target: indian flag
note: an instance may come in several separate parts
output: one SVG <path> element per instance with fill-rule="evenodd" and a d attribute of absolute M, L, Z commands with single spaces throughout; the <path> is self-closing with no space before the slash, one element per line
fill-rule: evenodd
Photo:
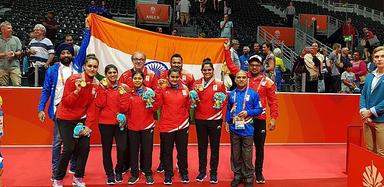
<path fill-rule="evenodd" d="M 183 58 L 183 68 L 190 72 L 197 78 L 203 77 L 200 70 L 203 59 L 210 58 L 214 64 L 216 78 L 220 78 L 221 66 L 224 59 L 223 44 L 226 39 L 218 38 L 209 39 L 205 38 L 191 38 L 168 35 L 149 31 L 126 25 L 91 13 L 87 18 L 90 26 L 90 37 L 86 52 L 88 54 L 95 54 L 100 61 L 99 70 L 99 74 L 104 75 L 104 69 L 106 65 L 113 64 L 117 66 L 120 75 L 125 71 L 132 68 L 133 64 L 131 60 L 131 55 L 136 51 L 144 52 L 146 56 L 146 66 L 157 74 L 170 67 L 169 61 L 171 56 L 176 53 L 180 54 Z"/>

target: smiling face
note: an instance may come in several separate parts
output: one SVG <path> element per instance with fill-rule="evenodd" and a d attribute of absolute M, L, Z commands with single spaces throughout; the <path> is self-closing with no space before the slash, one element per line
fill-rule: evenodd
<path fill-rule="evenodd" d="M 214 71 L 210 64 L 205 64 L 202 69 L 201 71 L 202 71 L 203 76 L 205 80 L 210 80 L 213 76 L 213 71 Z"/>
<path fill-rule="evenodd" d="M 138 70 L 143 70 L 146 59 L 145 55 L 143 53 L 139 52 L 135 52 L 132 57 L 132 61 L 135 69 Z"/>
<path fill-rule="evenodd" d="M 84 66 L 85 74 L 89 76 L 90 77 L 94 77 L 96 74 L 98 69 L 99 63 L 97 60 L 93 59 L 88 59 L 85 64 Z"/>
<path fill-rule="evenodd" d="M 106 76 L 108 80 L 112 83 L 115 83 L 117 80 L 118 75 L 118 71 L 114 68 L 110 68 L 107 72 Z"/>
<path fill-rule="evenodd" d="M 172 68 L 176 68 L 174 67 L 181 69 L 182 69 L 183 61 L 182 63 L 182 58 L 178 57 L 174 57 L 171 59 L 171 63 L 170 64 Z"/>
<path fill-rule="evenodd" d="M 257 75 L 261 72 L 262 66 L 262 64 L 256 61 L 250 61 L 249 63 L 249 67 L 248 71 L 250 72 L 252 76 L 256 76 Z"/>
<path fill-rule="evenodd" d="M 175 86 L 176 85 L 179 83 L 180 77 L 180 73 L 178 72 L 171 72 L 168 77 L 168 80 L 170 84 Z"/>
<path fill-rule="evenodd" d="M 143 78 L 141 74 L 137 73 L 132 77 L 134 78 L 132 78 L 134 85 L 135 88 L 139 88 L 142 87 L 144 78 Z"/>

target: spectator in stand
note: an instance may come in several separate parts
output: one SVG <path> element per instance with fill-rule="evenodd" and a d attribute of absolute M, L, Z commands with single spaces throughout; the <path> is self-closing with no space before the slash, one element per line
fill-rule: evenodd
<path fill-rule="evenodd" d="M 182 183 L 189 183 L 188 170 L 188 148 L 189 113 L 191 105 L 189 90 L 186 86 L 181 83 L 181 73 L 179 68 L 171 68 L 168 72 L 168 80 L 159 84 L 159 94 L 161 110 L 159 127 L 161 143 L 163 146 L 164 152 L 162 161 L 164 165 L 165 172 L 164 185 L 171 185 L 174 174 L 173 169 L 173 152 L 174 144 L 176 144 L 177 156 L 177 165 L 178 165 Z"/>
<path fill-rule="evenodd" d="M 343 47 L 341 50 L 341 58 L 340 56 L 341 61 L 344 65 L 350 63 L 351 57 L 350 59 L 349 50 L 347 47 Z"/>
<path fill-rule="evenodd" d="M 369 41 L 371 40 L 375 37 L 374 33 L 371 31 L 367 29 L 369 28 L 364 27 L 363 30 L 363 38 L 364 42 L 362 42 L 366 45 L 362 45 L 366 48 L 367 48 L 368 52 L 371 53 L 372 53 L 372 51 L 374 47 L 372 43 Z"/>
<path fill-rule="evenodd" d="M 234 174 L 234 178 L 231 183 L 231 187 L 237 187 L 243 182 L 245 187 L 254 187 L 254 166 L 252 162 L 253 150 L 254 126 L 257 125 L 254 120 L 254 118 L 260 115 L 263 111 L 258 93 L 248 86 L 248 77 L 247 72 L 241 70 L 236 73 L 237 88 L 229 94 L 228 105 L 226 112 L 226 128 L 227 132 L 230 132 L 231 152 L 231 167 Z"/>
<path fill-rule="evenodd" d="M 270 42 L 271 43 L 273 48 L 280 48 L 282 44 L 283 46 L 284 42 L 285 41 L 280 40 L 280 38 L 281 34 L 279 30 L 276 30 L 274 33 L 274 35 Z"/>
<path fill-rule="evenodd" d="M 23 54 L 21 53 L 22 45 L 18 37 L 12 35 L 12 31 L 13 33 L 11 22 L 5 21 L 0 24 L 1 33 L 0 48 L 0 86 L 7 86 L 11 83 L 12 86 L 21 86 L 21 74 L 19 58 Z"/>
<path fill-rule="evenodd" d="M 223 108 L 224 107 L 227 99 L 220 101 L 214 98 L 220 93 L 226 95 L 226 89 L 222 81 L 214 79 L 214 69 L 213 64 L 209 58 L 205 58 L 203 62 L 201 70 L 203 77 L 195 81 L 194 88 L 197 92 L 199 97 L 195 111 L 196 131 L 198 143 L 199 165 L 199 174 L 196 178 L 197 182 L 202 182 L 207 175 L 206 171 L 207 161 L 208 138 L 210 143 L 210 150 L 211 154 L 210 159 L 210 183 L 214 184 L 218 183 L 217 172 L 219 160 L 220 139 L 222 127 Z"/>
<path fill-rule="evenodd" d="M 100 5 L 98 12 L 99 10 L 98 14 L 102 16 L 107 18 L 111 18 L 111 16 L 110 12 L 108 8 L 105 0 L 101 1 L 101 7 Z"/>
<path fill-rule="evenodd" d="M 301 53 L 295 61 L 294 60 L 293 70 L 290 76 L 294 78 L 295 92 L 303 92 L 306 90 L 302 90 L 303 88 L 303 77 L 305 78 L 306 69 L 304 60 L 304 56 L 309 53 L 310 53 L 310 48 L 304 48 Z"/>
<path fill-rule="evenodd" d="M 45 37 L 46 29 L 42 24 L 37 24 L 34 28 L 34 32 L 35 38 L 32 39 L 29 44 L 28 48 L 30 56 L 30 62 L 31 60 L 33 66 L 29 70 L 29 83 L 31 86 L 34 85 L 35 77 L 35 67 L 37 67 L 38 73 L 38 79 L 37 81 L 38 85 L 36 86 L 42 86 L 44 82 L 44 78 L 46 70 L 52 63 L 53 65 L 54 53 L 54 46 L 50 39 L 49 39 Z"/>
<path fill-rule="evenodd" d="M 341 61 L 341 45 L 337 43 L 333 44 L 333 50 L 329 56 L 329 60 L 331 76 L 331 83 L 330 92 L 332 93 L 336 93 L 340 91 L 341 89 L 341 69 L 342 69 L 344 65 Z"/>
<path fill-rule="evenodd" d="M 256 42 L 255 44 L 254 42 L 253 48 L 253 52 L 251 56 L 257 55 L 263 58 L 263 52 L 262 52 L 260 44 Z"/>
<path fill-rule="evenodd" d="M 243 49 L 243 56 L 242 54 L 239 58 L 240 64 L 240 68 L 245 71 L 248 71 L 248 61 L 249 57 L 250 49 L 248 46 L 244 46 Z"/>
<path fill-rule="evenodd" d="M 200 6 L 199 5 L 200 9 L 200 13 L 203 14 L 205 13 L 206 8 L 207 0 L 199 0 Z"/>
<path fill-rule="evenodd" d="M 355 89 L 358 89 L 358 85 L 356 85 L 356 79 L 355 75 L 352 71 L 352 64 L 350 63 L 348 63 L 344 65 L 344 67 L 345 71 L 342 73 L 341 78 L 342 83 L 341 88 L 341 92 L 346 93 L 353 93 L 358 92 L 360 91 Z"/>
<path fill-rule="evenodd" d="M 289 4 L 284 11 L 285 15 L 286 15 L 287 25 L 288 27 L 292 27 L 293 25 L 293 23 L 294 17 L 296 13 L 295 8 L 292 1 L 290 1 Z"/>
<path fill-rule="evenodd" d="M 53 44 L 57 43 L 56 42 L 56 34 L 58 30 L 59 26 L 58 22 L 56 21 L 55 16 L 53 11 L 49 11 L 46 16 L 42 23 L 45 27 L 46 28 L 46 32 L 45 36 L 52 41 Z"/>
<path fill-rule="evenodd" d="M 85 14 L 88 15 L 90 13 L 98 13 L 99 11 L 99 7 L 97 6 L 95 1 L 93 0 L 91 0 L 90 3 L 90 4 L 85 10 Z"/>
<path fill-rule="evenodd" d="M 360 113 L 361 117 L 364 122 L 364 137 L 367 149 L 377 154 L 382 157 L 384 157 L 384 112 L 383 104 L 384 98 L 384 82 L 381 81 L 384 74 L 384 47 L 381 46 L 373 50 L 373 61 L 376 65 L 377 69 L 371 73 L 367 75 L 364 87 L 361 93 L 360 98 Z"/>
<path fill-rule="evenodd" d="M 284 81 L 283 78 L 282 74 L 286 71 L 285 65 L 283 60 L 283 56 L 282 52 L 280 48 L 275 48 L 273 52 L 275 56 L 275 70 L 276 80 L 275 82 L 277 87 L 277 91 L 282 91 L 282 82 Z"/>
<path fill-rule="evenodd" d="M 163 31 L 162 27 L 157 27 L 156 30 L 156 32 L 161 33 L 163 33 Z"/>
<path fill-rule="evenodd" d="M 275 81 L 275 71 L 274 73 L 275 65 L 275 57 L 272 51 L 273 49 L 272 44 L 268 42 L 264 43 L 263 42 L 262 49 L 263 53 L 265 57 L 263 61 L 264 73 L 265 71 L 266 75 L 274 81 Z"/>
<path fill-rule="evenodd" d="M 304 59 L 305 65 L 307 71 L 306 80 L 306 86 L 305 90 L 306 92 L 310 92 L 317 93 L 318 91 L 318 78 L 320 74 L 320 68 L 322 61 L 317 56 L 317 52 L 316 48 L 312 47 L 310 48 L 310 53 L 304 55 Z"/>
<path fill-rule="evenodd" d="M 184 26 L 188 25 L 190 20 L 190 12 L 191 4 L 189 0 L 180 0 L 179 4 L 180 6 L 180 17 L 181 25 Z"/>
<path fill-rule="evenodd" d="M 229 15 L 225 14 L 224 16 L 224 20 L 220 22 L 220 37 L 223 38 L 232 38 L 233 28 L 234 26 L 232 21 L 229 21 Z"/>
<path fill-rule="evenodd" d="M 64 39 L 64 43 L 66 43 L 70 45 L 74 48 L 74 56 L 75 58 L 78 54 L 80 49 L 80 46 L 76 45 L 74 42 L 73 35 L 69 34 L 67 34 Z"/>
<path fill-rule="evenodd" d="M 174 28 L 171 33 L 172 36 L 177 36 L 178 34 L 178 30 L 175 28 Z"/>
<path fill-rule="evenodd" d="M 231 50 L 231 57 L 233 62 L 236 66 L 240 67 L 241 64 L 240 63 L 239 57 L 237 51 L 239 48 L 240 44 L 238 40 L 234 39 L 232 39 L 231 44 L 232 44 L 231 47 L 230 52 Z"/>
<path fill-rule="evenodd" d="M 324 59 L 322 63 L 323 65 L 321 71 L 322 76 L 324 80 L 324 92 L 326 93 L 330 93 L 332 83 L 331 80 L 331 68 L 330 61 L 328 57 L 327 50 L 327 48 L 323 47 L 322 47 L 320 51 L 321 53 L 324 57 Z"/>
<path fill-rule="evenodd" d="M 353 54 L 353 60 L 351 60 L 352 66 L 352 72 L 355 74 L 357 83 L 359 84 L 359 88 L 362 89 L 364 85 L 365 80 L 367 72 L 367 67 L 366 63 L 362 60 L 360 58 L 360 53 L 357 51 L 356 50 Z"/>
<path fill-rule="evenodd" d="M 353 52 L 354 50 L 354 43 L 355 39 L 356 31 L 355 27 L 353 26 L 351 18 L 347 18 L 347 19 L 342 28 L 342 33 L 344 40 L 345 43 L 347 48 L 352 50 Z"/>

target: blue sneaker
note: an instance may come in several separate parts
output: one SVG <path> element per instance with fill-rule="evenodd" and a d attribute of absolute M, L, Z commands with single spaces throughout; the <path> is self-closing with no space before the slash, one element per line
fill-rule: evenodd
<path fill-rule="evenodd" d="M 132 177 L 128 180 L 128 184 L 131 185 L 135 184 L 139 179 L 138 177 L 130 176 Z"/>
<path fill-rule="evenodd" d="M 164 185 L 172 185 L 172 177 L 170 176 L 165 176 L 164 183 Z"/>
<path fill-rule="evenodd" d="M 187 174 L 183 175 L 182 174 L 182 178 L 181 182 L 187 184 L 185 183 L 189 183 L 189 178 Z"/>
<path fill-rule="evenodd" d="M 217 175 L 211 175 L 210 179 L 210 183 L 213 184 L 217 184 L 218 182 Z"/>
<path fill-rule="evenodd" d="M 196 181 L 200 182 L 204 182 L 202 181 L 208 176 L 204 173 L 198 173 L 200 174 L 196 177 Z"/>

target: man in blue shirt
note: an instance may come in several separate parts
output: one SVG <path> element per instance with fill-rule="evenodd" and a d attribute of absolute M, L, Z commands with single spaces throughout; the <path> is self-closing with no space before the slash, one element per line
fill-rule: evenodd
<path fill-rule="evenodd" d="M 236 75 L 235 80 L 237 84 L 237 88 L 229 93 L 228 105 L 226 115 L 226 130 L 230 132 L 231 148 L 231 154 L 232 170 L 234 173 L 234 178 L 231 183 L 231 187 L 238 187 L 242 178 L 245 187 L 253 187 L 254 175 L 254 167 L 252 161 L 254 128 L 253 125 L 253 118 L 262 113 L 262 108 L 259 96 L 256 91 L 248 87 L 248 80 L 247 73 L 241 69 Z"/>
<path fill-rule="evenodd" d="M 243 49 L 243 56 L 242 54 L 239 58 L 240 62 L 240 69 L 246 71 L 248 71 L 248 60 L 250 56 L 249 57 L 250 49 L 248 46 L 244 46 Z"/>

